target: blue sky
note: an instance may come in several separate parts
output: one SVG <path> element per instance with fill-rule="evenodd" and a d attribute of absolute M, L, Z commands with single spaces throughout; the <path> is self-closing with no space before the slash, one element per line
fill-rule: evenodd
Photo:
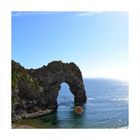
<path fill-rule="evenodd" d="M 75 62 L 80 68 L 84 77 L 101 77 L 126 78 L 128 69 L 128 12 L 12 12 L 12 59 L 21 63 L 24 67 L 29 68 L 37 68 L 46 65 L 50 62 L 54 60 L 61 60 L 64 62 Z"/>

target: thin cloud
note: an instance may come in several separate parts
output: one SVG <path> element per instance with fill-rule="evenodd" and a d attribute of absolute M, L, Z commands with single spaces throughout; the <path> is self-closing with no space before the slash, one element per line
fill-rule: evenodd
<path fill-rule="evenodd" d="M 30 12 L 12 12 L 12 17 L 16 17 L 27 16 L 37 15 L 42 14 L 47 15 L 57 13 L 55 12 L 51 12 L 53 11 L 48 12 L 50 11 L 47 12 L 43 11 L 45 12 L 41 11 L 30 11 L 32 12 L 28 11 Z"/>
<path fill-rule="evenodd" d="M 99 14 L 103 12 L 81 12 L 76 15 L 80 17 L 81 17 L 94 16 Z"/>
<path fill-rule="evenodd" d="M 12 12 L 12 17 L 16 17 L 27 16 L 40 15 L 40 14 L 43 15 L 47 15 L 59 13 L 65 13 L 67 12 L 63 12 L 51 11 L 21 11 L 17 12 L 16 11 Z M 79 17 L 81 17 L 94 16 L 99 14 L 103 12 L 76 12 L 76 16 Z M 73 12 L 69 12 L 67 13 L 72 13 Z"/>

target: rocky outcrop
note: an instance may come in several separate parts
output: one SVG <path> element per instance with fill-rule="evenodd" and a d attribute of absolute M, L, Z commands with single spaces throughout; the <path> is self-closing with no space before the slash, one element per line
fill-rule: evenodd
<path fill-rule="evenodd" d="M 81 105 L 85 103 L 86 101 L 86 95 L 84 86 L 81 72 L 79 68 L 73 63 L 64 63 L 61 61 L 54 61 L 50 63 L 46 66 L 44 66 L 38 69 L 26 69 L 19 64 L 14 61 L 12 61 L 12 120 L 13 122 L 19 119 L 25 118 L 29 118 L 37 116 L 48 113 L 57 109 L 58 106 L 57 101 L 58 94 L 61 87 L 61 83 L 66 82 L 69 86 L 71 92 L 74 96 L 74 101 L 76 105 Z"/>

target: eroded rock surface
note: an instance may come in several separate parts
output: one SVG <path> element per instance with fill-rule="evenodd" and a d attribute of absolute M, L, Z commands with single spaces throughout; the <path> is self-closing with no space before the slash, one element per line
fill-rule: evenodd
<path fill-rule="evenodd" d="M 69 86 L 71 92 L 74 96 L 74 100 L 76 105 L 81 105 L 85 103 L 86 101 L 86 94 L 80 69 L 73 63 L 64 63 L 61 61 L 54 61 L 50 63 L 46 66 L 36 69 L 26 69 L 19 64 L 14 61 L 12 61 L 12 120 L 13 122 L 20 119 L 25 118 L 29 118 L 40 115 L 56 110 L 58 106 L 57 101 L 58 94 L 61 87 L 61 83 L 66 82 Z"/>

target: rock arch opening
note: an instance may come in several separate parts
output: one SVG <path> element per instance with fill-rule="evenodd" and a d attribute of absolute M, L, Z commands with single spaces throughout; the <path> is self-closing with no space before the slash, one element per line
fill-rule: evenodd
<path fill-rule="evenodd" d="M 69 107 L 73 104 L 74 100 L 74 95 L 71 93 L 69 85 L 67 83 L 63 82 L 62 84 L 61 82 L 60 88 L 57 99 L 58 106 L 59 108 L 63 108 L 69 106 Z"/>

